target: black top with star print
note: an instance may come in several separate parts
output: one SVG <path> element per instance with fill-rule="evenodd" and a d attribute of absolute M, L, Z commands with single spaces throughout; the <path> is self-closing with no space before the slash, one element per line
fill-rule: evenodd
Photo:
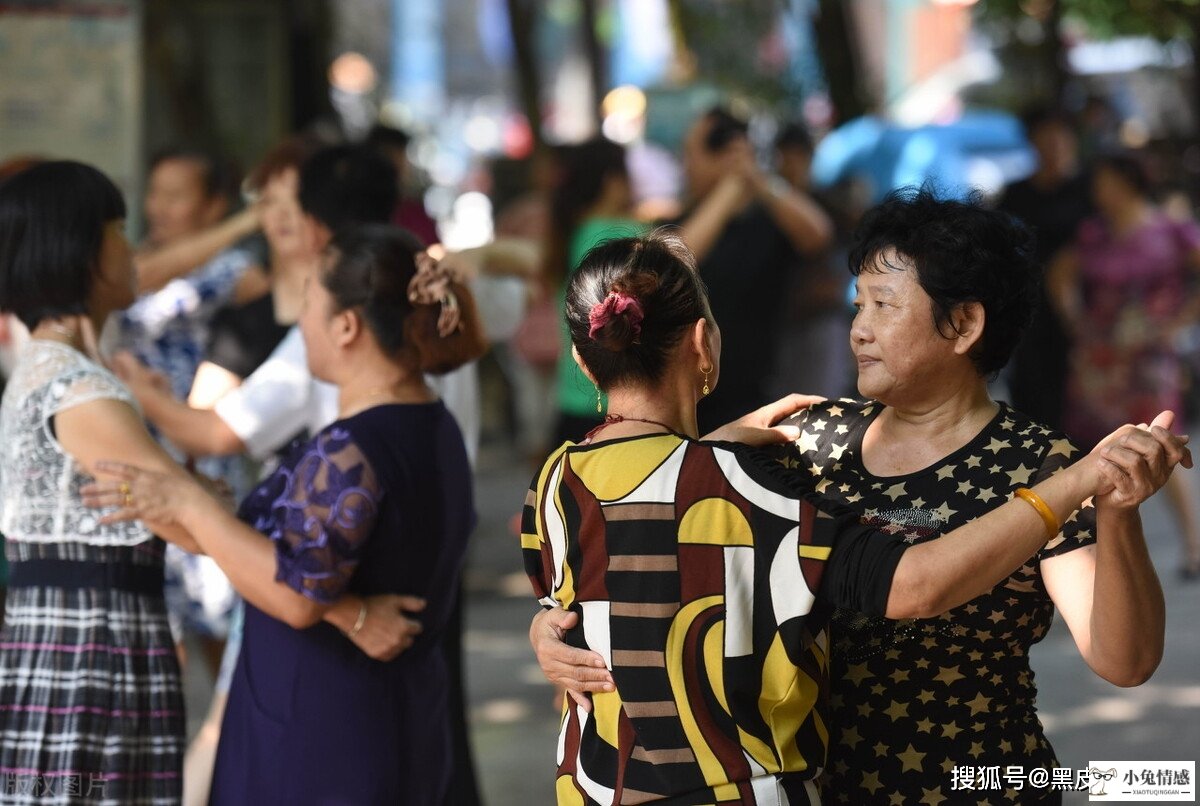
<path fill-rule="evenodd" d="M 1027 651 L 1050 629 L 1054 608 L 1041 579 L 1041 561 L 1094 543 L 1094 511 L 1089 507 L 1071 516 L 1059 534 L 1031 560 L 992 591 L 937 618 L 894 620 L 840 610 L 835 617 L 832 658 L 832 737 L 824 782 L 826 802 L 856 804 L 959 804 L 1053 802 L 1058 796 L 1046 789 L 954 791 L 951 770 L 956 766 L 1045 768 L 1058 766 L 1035 711 L 1036 689 Z M 915 543 L 933 539 L 980 516 L 1008 500 L 1016 488 L 1034 484 L 1082 456 L 1064 435 L 1048 430 L 1003 404 L 991 422 L 970 443 L 924 470 L 897 477 L 876 477 L 867 472 L 860 459 L 863 434 L 884 406 L 878 402 L 843 400 L 815 405 L 797 419 L 802 437 L 778 460 L 815 481 L 817 492 L 860 511 L 866 523 Z"/>

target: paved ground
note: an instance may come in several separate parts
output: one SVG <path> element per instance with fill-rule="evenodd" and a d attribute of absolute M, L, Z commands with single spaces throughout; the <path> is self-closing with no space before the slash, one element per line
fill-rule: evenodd
<path fill-rule="evenodd" d="M 517 539 L 509 533 L 508 522 L 522 504 L 530 472 L 503 451 L 484 451 L 477 486 L 480 527 L 469 558 L 467 631 L 468 683 L 477 763 L 488 806 L 527 806 L 553 802 L 552 765 L 557 719 L 550 705 L 551 692 L 535 665 L 525 634 L 535 607 L 521 565 Z M 1167 514 L 1157 499 L 1145 506 L 1144 515 L 1154 557 L 1164 581 L 1168 603 L 1168 648 L 1161 667 L 1149 684 L 1129 690 L 1115 688 L 1093 675 L 1079 658 L 1069 635 L 1060 623 L 1034 651 L 1033 664 L 1038 678 L 1042 719 L 1064 765 L 1079 767 L 1091 760 L 1197 760 L 1200 747 L 1200 582 L 1185 586 L 1176 576 L 1178 551 Z M 192 674 L 189 699 L 192 715 L 203 712 L 204 675 Z"/>

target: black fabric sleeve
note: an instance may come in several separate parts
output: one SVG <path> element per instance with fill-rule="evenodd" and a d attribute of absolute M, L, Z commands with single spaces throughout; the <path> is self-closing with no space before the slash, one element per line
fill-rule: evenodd
<path fill-rule="evenodd" d="M 811 528 L 811 534 L 801 536 L 801 544 L 830 548 L 817 595 L 836 607 L 854 610 L 867 615 L 884 616 L 896 568 L 902 555 L 910 546 L 901 536 L 863 525 L 861 514 L 841 503 L 822 496 L 814 491 L 814 478 L 806 471 L 787 468 L 780 460 L 778 452 L 760 450 L 736 443 L 721 443 L 720 446 L 734 452 L 746 474 L 768 489 L 800 499 L 801 528 Z"/>
<path fill-rule="evenodd" d="M 785 496 L 800 497 L 814 492 L 816 479 L 811 474 L 793 469 L 795 463 L 790 461 L 800 455 L 792 443 L 759 447 L 754 447 L 734 442 L 706 441 L 702 444 L 727 450 L 735 454 L 740 465 L 749 477 L 764 487 Z"/>
<path fill-rule="evenodd" d="M 834 606 L 873 616 L 884 616 L 896 569 L 904 552 L 910 547 L 901 537 L 882 532 L 861 523 L 857 517 L 852 521 L 843 517 L 830 520 L 836 532 L 832 539 L 832 550 L 826 564 L 819 595 Z M 818 504 L 823 507 L 827 501 Z"/>

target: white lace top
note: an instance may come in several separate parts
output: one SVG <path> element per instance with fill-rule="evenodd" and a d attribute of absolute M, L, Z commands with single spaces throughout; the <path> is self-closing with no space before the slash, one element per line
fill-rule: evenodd
<path fill-rule="evenodd" d="M 107 370 L 70 347 L 51 341 L 32 339 L 21 350 L 15 370 L 6 387 L 0 412 L 0 531 L 7 540 L 43 543 L 74 542 L 102 546 L 136 545 L 153 537 L 140 521 L 105 525 L 99 523 L 100 511 L 83 506 L 78 489 L 92 478 L 64 451 L 51 431 L 51 419 L 56 413 L 98 399 L 114 399 L 138 406 L 128 389 Z"/>

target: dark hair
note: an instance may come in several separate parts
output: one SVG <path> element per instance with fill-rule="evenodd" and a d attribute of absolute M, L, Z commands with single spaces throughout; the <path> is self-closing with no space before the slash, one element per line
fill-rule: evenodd
<path fill-rule="evenodd" d="M 377 149 L 384 148 L 403 150 L 407 148 L 412 139 L 409 133 L 401 129 L 381 124 L 375 124 L 369 131 L 365 141 L 367 145 Z"/>
<path fill-rule="evenodd" d="M 1032 139 L 1036 132 L 1043 127 L 1054 125 L 1060 126 L 1070 131 L 1074 132 L 1074 121 L 1070 115 L 1059 107 L 1054 105 L 1040 104 L 1028 108 L 1021 114 L 1021 122 L 1026 137 Z"/>
<path fill-rule="evenodd" d="M 775 139 L 775 148 L 779 151 L 790 149 L 799 149 L 809 154 L 813 154 L 814 146 L 812 137 L 801 122 L 791 122 L 782 127 Z"/>
<path fill-rule="evenodd" d="M 293 169 L 299 172 L 318 148 L 311 140 L 296 136 L 283 141 L 271 148 L 246 177 L 247 188 L 260 193 L 268 182 L 288 170 Z"/>
<path fill-rule="evenodd" d="M 909 188 L 891 192 L 882 203 L 866 212 L 856 233 L 848 256 L 851 273 L 905 270 L 905 266 L 890 262 L 886 254 L 889 249 L 911 262 L 918 283 L 932 301 L 935 329 L 944 336 L 953 307 L 964 303 L 979 302 L 985 311 L 984 333 L 971 358 L 982 376 L 998 372 L 1008 361 L 1030 320 L 1038 299 L 1040 274 L 1030 229 L 1008 213 L 982 208 L 975 199 L 965 202 L 938 199 L 929 188 Z"/>
<path fill-rule="evenodd" d="M 1117 151 L 1103 154 L 1097 157 L 1093 164 L 1092 175 L 1105 168 L 1115 174 L 1143 199 L 1149 199 L 1153 197 L 1154 187 L 1146 166 L 1142 158 L 1133 152 Z"/>
<path fill-rule="evenodd" d="M 736 140 L 748 137 L 749 126 L 746 120 L 736 115 L 729 109 L 723 106 L 714 106 L 703 115 L 703 119 L 709 121 L 710 125 L 704 139 L 704 146 L 707 151 L 712 152 L 721 151 Z"/>
<path fill-rule="evenodd" d="M 384 224 L 350 224 L 337 231 L 330 245 L 335 257 L 332 267 L 322 276 L 322 283 L 332 296 L 339 310 L 357 308 L 380 346 L 386 353 L 406 359 L 425 372 L 443 374 L 479 357 L 486 347 L 472 297 L 463 286 L 453 287 L 462 313 L 462 326 L 458 332 L 441 338 L 436 328 L 441 306 L 414 304 L 409 297 L 409 285 L 417 270 L 416 257 L 424 248 L 413 234 L 400 227 Z"/>
<path fill-rule="evenodd" d="M 206 199 L 221 198 L 230 200 L 237 195 L 239 180 L 238 171 L 232 162 L 209 150 L 187 146 L 172 146 L 154 153 L 149 165 L 149 174 L 164 162 L 176 160 L 190 162 L 199 167 L 202 189 Z"/>
<path fill-rule="evenodd" d="M 606 241 L 588 252 L 569 282 L 566 293 L 566 316 L 572 342 L 601 389 L 607 390 L 627 382 L 655 384 L 663 378 L 671 352 L 692 325 L 700 318 L 712 318 L 705 289 L 696 269 L 695 258 L 678 235 L 660 229 L 646 236 Z M 627 313 L 614 316 L 592 338 L 590 316 L 594 307 L 601 304 L 614 292 L 634 296 L 642 310 L 639 333 Z"/>
<path fill-rule="evenodd" d="M 29 329 L 46 319 L 85 313 L 107 223 L 124 219 L 127 211 L 121 193 L 108 177 L 92 166 L 70 161 L 52 161 L 31 166 L 0 183 L 0 309 L 15 314 Z"/>
<path fill-rule="evenodd" d="M 609 176 L 628 177 L 625 147 L 601 137 L 595 137 L 579 144 L 560 146 L 555 153 L 557 162 L 556 177 L 550 200 L 550 225 L 545 260 L 547 278 L 556 281 L 562 281 L 574 267 L 568 265 L 568 245 L 575 231 L 581 223 L 585 213 L 598 199 Z"/>
<path fill-rule="evenodd" d="M 19 155 L 0 162 L 0 182 L 15 175 L 28 168 L 47 161 L 45 158 L 34 155 Z"/>
<path fill-rule="evenodd" d="M 396 171 L 391 162 L 370 147 L 342 145 L 319 150 L 302 166 L 300 180 L 300 203 L 303 209 L 334 232 L 351 223 L 385 223 L 390 220 L 398 199 Z"/>

